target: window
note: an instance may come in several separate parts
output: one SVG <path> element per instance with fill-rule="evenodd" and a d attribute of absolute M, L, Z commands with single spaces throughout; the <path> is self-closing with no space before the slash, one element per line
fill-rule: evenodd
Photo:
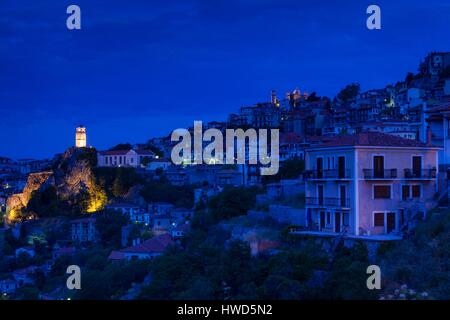
<path fill-rule="evenodd" d="M 391 186 L 387 185 L 375 185 L 374 188 L 374 199 L 390 199 L 391 197 Z"/>
<path fill-rule="evenodd" d="M 327 224 L 331 224 L 331 213 L 329 212 L 327 212 L 326 218 L 326 222 Z"/>
<path fill-rule="evenodd" d="M 374 213 L 374 226 L 377 227 L 384 227 L 384 213 Z"/>
<path fill-rule="evenodd" d="M 408 185 L 403 185 L 402 188 L 402 200 L 406 200 L 410 198 L 410 186 Z"/>
<path fill-rule="evenodd" d="M 412 198 L 420 198 L 421 194 L 421 186 L 419 185 L 413 185 L 412 188 Z"/>
<path fill-rule="evenodd" d="M 400 219 L 399 223 L 401 227 L 405 222 L 405 213 L 403 209 L 399 210 L 399 221 Z"/>

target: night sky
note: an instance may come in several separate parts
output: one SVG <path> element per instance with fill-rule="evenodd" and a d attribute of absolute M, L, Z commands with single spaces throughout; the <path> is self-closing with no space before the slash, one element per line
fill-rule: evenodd
<path fill-rule="evenodd" d="M 101 149 L 123 142 L 143 142 L 154 136 L 164 136 L 179 127 L 191 126 L 194 120 L 225 120 L 228 114 L 237 111 L 240 106 L 268 100 L 272 88 L 281 95 L 295 88 L 333 97 L 342 87 L 351 82 L 360 82 L 363 90 L 382 87 L 403 79 L 408 71 L 416 71 L 419 61 L 430 51 L 450 51 L 450 0 L 357 1 L 209 0 L 161 0 L 106 0 L 0 0 L 0 124 L 2 135 L 0 142 L 0 155 L 15 158 L 31 157 L 43 159 L 74 145 L 74 130 L 79 123 L 87 126 L 89 144 Z M 82 13 L 82 31 L 69 31 L 66 27 L 66 7 L 71 4 L 80 5 Z M 366 7 L 371 4 L 380 5 L 382 12 L 382 30 L 369 31 L 366 27 Z"/>

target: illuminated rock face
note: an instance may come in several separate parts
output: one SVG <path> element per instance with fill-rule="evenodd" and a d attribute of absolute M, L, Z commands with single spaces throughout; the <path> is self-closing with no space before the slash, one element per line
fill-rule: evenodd
<path fill-rule="evenodd" d="M 84 212 L 90 213 L 95 212 L 103 208 L 107 200 L 105 192 L 96 182 L 92 169 L 96 163 L 96 153 L 95 149 L 88 149 L 70 148 L 56 160 L 52 171 L 30 174 L 28 178 L 27 183 L 22 193 L 11 196 L 7 201 L 7 223 L 13 223 L 18 221 L 21 210 L 26 208 L 34 191 L 42 189 L 50 185 L 55 187 L 58 201 L 63 202 L 71 206 L 80 206 L 78 198 L 79 194 L 87 194 L 87 204 L 83 208 Z"/>
<path fill-rule="evenodd" d="M 22 193 L 13 195 L 7 199 L 7 204 L 8 212 L 6 221 L 9 223 L 14 222 L 16 219 L 19 211 L 26 207 L 31 197 L 32 192 L 41 188 L 49 179 L 54 172 L 48 171 L 47 172 L 33 173 L 28 176 L 27 183 Z"/>

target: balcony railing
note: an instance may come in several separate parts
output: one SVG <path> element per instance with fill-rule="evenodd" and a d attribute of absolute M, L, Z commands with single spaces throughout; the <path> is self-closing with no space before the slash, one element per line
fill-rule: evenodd
<path fill-rule="evenodd" d="M 364 179 L 392 179 L 397 178 L 397 169 L 386 169 L 382 170 L 370 169 L 363 169 Z"/>
<path fill-rule="evenodd" d="M 404 175 L 405 179 L 432 179 L 436 178 L 437 170 L 435 169 L 426 169 L 418 170 L 408 169 L 404 169 Z"/>
<path fill-rule="evenodd" d="M 349 170 L 330 169 L 332 170 L 313 170 L 305 171 L 305 179 L 309 180 L 312 179 L 337 179 L 335 180 L 344 179 L 349 179 L 350 177 L 350 170 Z"/>
<path fill-rule="evenodd" d="M 306 197 L 305 200 L 305 205 L 313 206 L 326 207 L 332 207 L 349 208 L 350 206 L 350 199 L 348 198 L 342 198 L 322 197 L 324 198 L 316 197 Z"/>

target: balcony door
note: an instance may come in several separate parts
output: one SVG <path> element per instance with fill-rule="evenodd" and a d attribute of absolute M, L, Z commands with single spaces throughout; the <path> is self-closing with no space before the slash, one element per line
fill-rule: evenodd
<path fill-rule="evenodd" d="M 373 159 L 373 168 L 374 172 L 373 173 L 375 178 L 384 178 L 384 156 L 374 156 Z"/>
<path fill-rule="evenodd" d="M 340 206 L 343 207 L 347 207 L 346 202 L 347 195 L 346 194 L 346 187 L 345 185 L 341 185 L 340 187 L 339 185 L 339 196 Z"/>
<path fill-rule="evenodd" d="M 412 159 L 412 169 L 414 177 L 421 177 L 422 167 L 422 157 L 418 156 L 413 156 Z"/>
<path fill-rule="evenodd" d="M 324 205 L 324 189 L 323 185 L 318 185 L 317 188 L 318 204 L 320 205 Z"/>
<path fill-rule="evenodd" d="M 345 169 L 346 171 L 345 164 L 345 158 L 344 156 L 340 156 L 338 159 L 338 177 L 341 179 L 345 178 Z"/>
<path fill-rule="evenodd" d="M 386 222 L 386 232 L 389 233 L 395 230 L 396 224 L 396 219 L 395 212 L 389 212 L 387 213 Z"/>
<path fill-rule="evenodd" d="M 319 179 L 323 178 L 323 159 L 322 157 L 318 157 L 317 159 L 316 157 L 316 162 L 317 176 Z"/>
<path fill-rule="evenodd" d="M 335 228 L 335 232 L 337 233 L 341 232 L 341 213 L 339 212 L 335 212 L 334 215 Z"/>
<path fill-rule="evenodd" d="M 320 213 L 320 230 L 323 230 L 324 229 L 326 224 L 325 221 L 325 213 L 326 212 L 322 211 Z"/>

